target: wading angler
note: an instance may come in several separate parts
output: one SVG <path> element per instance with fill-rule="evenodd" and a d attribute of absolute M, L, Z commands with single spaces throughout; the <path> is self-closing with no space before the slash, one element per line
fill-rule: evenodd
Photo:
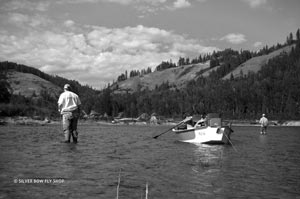
<path fill-rule="evenodd" d="M 62 119 L 63 129 L 65 137 L 65 141 L 63 142 L 69 143 L 72 137 L 74 143 L 77 143 L 78 137 L 77 125 L 80 112 L 81 102 L 77 94 L 73 93 L 69 84 L 64 85 L 64 91 L 60 96 L 58 102 L 58 110 L 62 116 Z"/>

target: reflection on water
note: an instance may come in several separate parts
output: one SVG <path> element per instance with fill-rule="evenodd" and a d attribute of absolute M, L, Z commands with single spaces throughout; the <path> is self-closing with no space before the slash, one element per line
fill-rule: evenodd
<path fill-rule="evenodd" d="M 299 128 L 278 127 L 269 129 L 268 135 L 262 137 L 259 133 L 259 127 L 235 127 L 232 139 L 235 149 L 229 145 L 212 145 L 183 143 L 175 140 L 171 132 L 156 139 L 151 138 L 170 127 L 163 126 L 95 125 L 79 125 L 80 135 L 78 144 L 70 144 L 60 143 L 63 139 L 60 126 L 51 125 L 42 127 L 14 126 L 0 126 L 0 198 L 49 198 L 53 197 L 66 198 L 116 198 L 116 194 L 119 173 L 121 176 L 119 198 L 145 198 L 145 187 L 147 182 L 149 186 L 149 198 L 175 199 L 180 198 L 194 199 L 201 198 L 300 198 L 300 181 Z M 55 184 L 28 184 L 14 183 L 13 179 L 28 179 L 30 178 L 63 178 L 65 183 Z"/>
<path fill-rule="evenodd" d="M 215 166 L 220 167 L 222 167 L 222 162 L 224 145 L 213 145 L 199 144 L 195 144 L 196 146 L 196 148 L 194 152 L 195 160 L 196 163 L 202 168 Z"/>
<path fill-rule="evenodd" d="M 218 186 L 219 180 L 219 176 L 221 175 L 222 169 L 223 158 L 224 148 L 227 145 L 213 145 L 199 144 L 195 146 L 194 155 L 194 159 L 195 165 L 191 168 L 194 173 L 192 179 L 194 184 L 196 185 L 192 191 L 193 193 L 201 195 L 204 198 L 215 198 L 217 194 L 221 192 L 222 188 Z"/>

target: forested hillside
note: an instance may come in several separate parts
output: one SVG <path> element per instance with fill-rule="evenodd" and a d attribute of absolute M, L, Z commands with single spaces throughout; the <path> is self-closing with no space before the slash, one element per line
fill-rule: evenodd
<path fill-rule="evenodd" d="M 288 36 L 285 44 L 271 47 L 265 47 L 258 52 L 236 51 L 229 49 L 192 59 L 180 58 L 177 64 L 169 62 L 162 62 L 153 73 L 149 68 L 141 72 L 135 71 L 129 73 L 131 78 L 139 79 L 159 72 L 168 76 L 170 71 L 178 71 L 182 67 L 182 71 L 175 76 L 175 81 L 179 77 L 184 77 L 193 70 L 194 78 L 185 78 L 184 87 L 180 87 L 168 81 L 163 82 L 150 89 L 145 86 L 142 90 L 138 85 L 135 92 L 130 92 L 128 88 L 120 92 L 116 92 L 119 88 L 114 84 L 100 91 L 95 90 L 88 86 L 82 86 L 76 81 L 46 74 L 34 68 L 9 62 L 0 62 L 0 108 L 2 116 L 25 115 L 41 115 L 51 117 L 58 117 L 56 104 L 58 96 L 53 96 L 46 90 L 39 93 L 35 93 L 31 96 L 25 96 L 11 92 L 12 87 L 8 80 L 10 71 L 15 71 L 32 74 L 41 78 L 60 88 L 66 83 L 70 84 L 82 100 L 83 108 L 86 113 L 93 111 L 111 116 L 116 116 L 122 111 L 126 117 L 136 117 L 143 113 L 155 113 L 168 117 L 180 117 L 193 114 L 204 114 L 210 112 L 217 112 L 222 113 L 224 117 L 237 119 L 258 118 L 262 113 L 266 113 L 270 119 L 300 119 L 300 34 L 298 29 L 294 40 L 292 33 Z M 257 70 L 249 70 L 245 73 L 241 70 L 240 75 L 232 75 L 233 71 L 246 64 L 263 57 L 269 57 Z M 127 73 L 118 77 L 118 83 L 128 80 Z M 196 71 L 197 66 L 204 66 L 200 70 Z M 273 52 L 277 56 L 271 56 Z M 290 50 L 280 50 L 284 48 Z M 209 63 L 208 67 L 205 63 Z M 228 78 L 224 78 L 227 74 Z"/>
<path fill-rule="evenodd" d="M 215 51 L 210 54 L 200 55 L 197 57 L 192 59 L 188 57 L 186 58 L 180 57 L 176 64 L 172 60 L 168 61 L 164 61 L 155 68 L 153 73 L 150 68 L 144 69 L 140 71 L 134 70 L 130 71 L 126 71 L 120 75 L 110 88 L 117 92 L 135 92 L 139 89 L 140 90 L 147 89 L 151 90 L 165 83 L 169 83 L 170 86 L 180 89 L 186 86 L 189 80 L 195 80 L 201 77 L 215 76 L 217 78 L 229 79 L 232 77 L 238 77 L 244 74 L 246 75 L 250 72 L 258 72 L 261 68 L 264 65 L 271 59 L 278 56 L 283 53 L 290 53 L 291 49 L 295 47 L 295 41 L 293 38 L 292 32 L 287 38 L 286 44 L 279 44 L 269 47 L 270 46 L 265 46 L 259 51 L 240 50 L 240 51 L 229 49 L 222 50 L 217 52 Z M 297 35 L 299 31 L 295 34 Z"/>
<path fill-rule="evenodd" d="M 135 116 L 143 112 L 150 113 L 154 112 L 168 117 L 181 116 L 188 114 L 204 114 L 210 112 L 221 112 L 225 117 L 241 119 L 244 118 L 258 118 L 262 113 L 266 113 L 270 118 L 283 119 L 299 119 L 300 113 L 300 38 L 298 29 L 295 40 L 292 34 L 288 35 L 285 45 L 278 44 L 270 48 L 266 46 L 260 51 L 256 53 L 245 51 L 240 52 L 229 49 L 219 52 L 215 52 L 210 57 L 210 65 L 211 71 L 209 75 L 202 75 L 205 73 L 199 73 L 198 77 L 189 81 L 186 88 L 180 89 L 167 81 L 153 90 L 146 89 L 131 93 L 109 95 L 110 97 L 112 114 L 122 111 L 129 116 Z M 245 73 L 241 70 L 240 74 L 235 77 L 231 74 L 238 67 L 252 58 L 256 60 L 263 58 L 264 64 L 258 69 L 245 71 Z M 230 78 L 222 80 L 225 75 L 230 75 Z M 106 93 L 112 93 L 111 89 L 107 88 Z M 164 70 L 168 69 L 168 65 L 164 64 Z M 169 67 L 174 68 L 179 67 L 173 64 Z M 271 58 L 272 53 L 277 55 Z"/>
<path fill-rule="evenodd" d="M 67 83 L 70 84 L 74 92 L 80 94 L 84 110 L 91 110 L 91 107 L 94 106 L 94 101 L 99 92 L 88 86 L 83 86 L 75 80 L 70 80 L 57 76 L 53 76 L 42 72 L 36 68 L 5 61 L 7 62 L 0 62 L 0 116 L 12 116 L 16 115 L 50 117 L 59 117 L 57 110 L 57 102 L 59 95 L 63 90 L 63 86 Z"/>

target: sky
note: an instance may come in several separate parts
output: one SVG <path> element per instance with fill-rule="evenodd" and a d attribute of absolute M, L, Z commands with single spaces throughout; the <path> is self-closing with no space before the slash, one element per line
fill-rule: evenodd
<path fill-rule="evenodd" d="M 256 51 L 267 45 L 270 46 L 285 42 L 287 37 L 291 32 L 295 35 L 296 31 L 300 28 L 300 0 L 294 0 L 0 0 L 0 61 L 9 61 L 34 67 L 46 73 L 74 80 L 97 89 L 101 89 L 116 80 L 118 76 L 126 71 L 145 69 L 151 67 L 153 72 L 156 66 L 163 61 L 171 61 L 176 64 L 180 56 L 192 59 L 200 55 L 230 48 L 237 50 L 245 50 Z"/>

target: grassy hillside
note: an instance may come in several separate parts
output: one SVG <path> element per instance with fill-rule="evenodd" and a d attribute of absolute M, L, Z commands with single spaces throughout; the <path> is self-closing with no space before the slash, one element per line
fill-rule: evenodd
<path fill-rule="evenodd" d="M 185 86 L 188 82 L 188 81 L 192 80 L 198 76 L 201 72 L 206 70 L 210 68 L 209 62 L 205 62 L 207 63 L 203 63 L 187 65 L 174 68 L 170 68 L 162 71 L 156 71 L 146 75 L 140 77 L 136 76 L 137 77 L 130 78 L 124 81 L 119 82 L 115 83 L 117 84 L 119 89 L 117 90 L 128 90 L 135 91 L 139 88 L 142 90 L 146 88 L 150 90 L 156 89 L 155 88 L 155 87 L 167 82 L 171 85 L 175 85 L 177 88 L 181 88 Z"/>
<path fill-rule="evenodd" d="M 47 91 L 51 97 L 56 98 L 57 98 L 62 91 L 62 88 L 52 83 L 33 74 L 29 73 L 24 73 L 15 71 L 11 71 L 7 73 L 7 80 L 10 86 L 10 92 L 15 95 L 21 95 L 28 98 L 29 97 L 36 96 L 36 97 L 40 96 L 43 91 Z"/>
<path fill-rule="evenodd" d="M 154 90 L 158 86 L 162 85 L 162 84 L 167 82 L 171 85 L 175 86 L 179 89 L 183 88 L 187 85 L 189 81 L 195 80 L 200 76 L 205 77 L 203 78 L 209 77 L 212 72 L 218 70 L 220 67 L 220 65 L 211 68 L 210 61 L 205 62 L 207 63 L 202 63 L 186 65 L 173 68 L 166 69 L 161 71 L 156 71 L 143 76 L 137 76 L 115 83 L 113 89 L 117 91 L 125 91 L 123 90 L 134 92 L 139 89 L 143 90 L 147 88 L 150 90 Z M 291 49 L 295 47 L 295 44 L 283 47 L 268 54 L 254 57 L 246 61 L 230 71 L 226 75 L 221 77 L 221 79 L 226 80 L 230 79 L 231 75 L 235 78 L 240 77 L 241 74 L 247 75 L 250 71 L 256 73 L 261 70 L 262 66 L 266 64 L 269 60 L 285 53 L 290 53 Z"/>
<path fill-rule="evenodd" d="M 270 48 L 266 47 L 255 53 L 247 51 L 236 51 L 229 49 L 222 51 L 213 53 L 210 57 L 210 61 L 205 64 L 199 64 L 178 66 L 172 67 L 151 73 L 143 76 L 131 78 L 117 83 L 121 89 L 130 90 L 134 91 L 138 88 L 145 88 L 148 86 L 150 90 L 137 89 L 139 92 L 117 92 L 109 98 L 114 112 L 122 111 L 127 115 L 132 117 L 144 113 L 155 113 L 168 117 L 181 116 L 195 114 L 204 114 L 210 112 L 221 112 L 225 117 L 238 119 L 245 118 L 254 118 L 259 117 L 262 113 L 266 113 L 269 118 L 292 119 L 299 117 L 300 113 L 299 99 L 300 99 L 299 83 L 300 79 L 300 38 L 281 45 L 274 46 Z M 177 89 L 173 89 L 173 85 L 177 85 Z M 233 73 L 234 78 L 230 79 Z M 186 85 L 188 89 L 183 88 Z"/>
<path fill-rule="evenodd" d="M 262 66 L 268 63 L 269 60 L 278 56 L 286 52 L 288 55 L 295 46 L 295 44 L 293 45 L 286 46 L 273 52 L 266 55 L 258 56 L 259 57 L 254 57 L 238 66 L 237 68 L 233 70 L 233 71 L 222 78 L 224 80 L 230 79 L 231 75 L 232 74 L 234 78 L 240 77 L 241 74 L 247 75 L 249 72 L 253 72 L 256 73 L 261 70 Z"/>
<path fill-rule="evenodd" d="M 15 116 L 13 115 L 32 116 L 37 115 L 51 117 L 59 117 L 57 110 L 57 101 L 60 94 L 63 90 L 63 85 L 67 83 L 71 85 L 73 91 L 80 96 L 83 106 L 83 110 L 90 112 L 95 107 L 96 99 L 100 92 L 95 90 L 88 86 L 83 86 L 76 81 L 67 79 L 57 76 L 53 76 L 45 73 L 35 68 L 7 61 L 5 62 L 0 62 L 0 112 L 0 116 Z"/>

